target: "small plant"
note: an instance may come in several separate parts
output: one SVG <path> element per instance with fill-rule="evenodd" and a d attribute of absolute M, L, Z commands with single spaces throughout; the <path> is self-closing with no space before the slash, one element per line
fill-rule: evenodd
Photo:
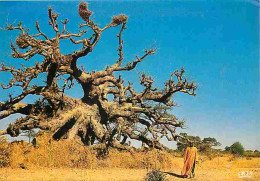
<path fill-rule="evenodd" d="M 145 179 L 145 181 L 168 181 L 168 179 L 167 179 L 165 174 L 159 170 L 152 170 L 152 171 L 147 173 Z"/>

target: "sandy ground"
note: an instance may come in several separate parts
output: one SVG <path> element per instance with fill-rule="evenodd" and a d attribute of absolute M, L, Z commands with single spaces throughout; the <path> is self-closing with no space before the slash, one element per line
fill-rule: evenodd
<path fill-rule="evenodd" d="M 90 169 L 66 168 L 37 168 L 33 166 L 29 166 L 27 170 L 19 168 L 0 168 L 0 181 L 114 181 L 144 181 L 145 176 L 147 172 L 152 170 L 140 169 L 128 169 L 112 168 Z M 208 181 L 260 181 L 260 158 L 254 158 L 249 160 L 245 158 L 241 159 L 236 159 L 233 161 L 229 161 L 229 157 L 218 157 L 211 160 L 203 160 L 202 157 L 200 163 L 196 166 L 196 174 L 195 178 L 191 179 L 184 179 L 178 177 L 181 171 L 183 164 L 183 159 L 175 157 L 173 160 L 173 164 L 172 168 L 163 170 L 167 175 L 169 181 L 181 180 Z M 244 178 L 239 178 L 239 176 L 244 176 Z"/>
<path fill-rule="evenodd" d="M 120 181 L 139 181 L 144 180 L 145 175 L 148 170 L 140 169 L 102 169 L 98 170 L 70 169 L 48 169 L 44 168 L 38 169 L 31 169 L 27 170 L 17 169 L 4 168 L 0 170 L 0 181 L 109 181 L 113 180 Z M 215 181 L 246 181 L 244 180 L 253 181 L 260 181 L 260 168 L 251 169 L 245 168 L 227 169 L 202 169 L 198 168 L 197 170 L 196 177 L 192 179 L 187 179 L 179 178 L 173 175 L 174 171 L 170 170 L 165 170 L 165 172 L 171 172 L 167 176 L 169 180 L 184 180 Z M 252 178 L 239 178 L 239 174 L 243 171 L 249 171 L 253 173 Z M 175 173 L 179 172 L 181 171 L 176 169 Z"/>

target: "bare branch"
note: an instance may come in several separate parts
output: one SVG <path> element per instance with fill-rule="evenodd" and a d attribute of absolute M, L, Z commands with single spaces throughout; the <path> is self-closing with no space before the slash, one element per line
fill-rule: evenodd
<path fill-rule="evenodd" d="M 39 34 L 40 35 L 41 35 L 47 40 L 49 40 L 47 36 L 40 30 L 39 22 L 37 20 L 36 22 L 36 29 L 38 30 Z"/>

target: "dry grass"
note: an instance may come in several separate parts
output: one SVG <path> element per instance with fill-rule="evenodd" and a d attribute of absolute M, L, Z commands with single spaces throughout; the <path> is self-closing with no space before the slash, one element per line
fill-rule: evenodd
<path fill-rule="evenodd" d="M 6 138 L 4 137 L 0 137 L 0 168 L 3 167 L 9 166 L 11 161 L 10 156 L 11 152 L 11 148 L 10 148 Z"/>
<path fill-rule="evenodd" d="M 176 153 L 167 153 L 156 150 L 152 150 L 145 152 L 136 152 L 132 154 L 128 152 L 120 152 L 116 150 L 110 150 L 110 154 L 105 159 L 97 159 L 96 152 L 85 147 L 81 146 L 74 142 L 64 141 L 60 142 L 50 141 L 48 135 L 43 135 L 38 141 L 38 145 L 36 148 L 23 143 L 14 143 L 7 148 L 11 148 L 10 162 L 10 166 L 5 168 L 0 168 L 0 181 L 61 181 L 65 180 L 72 181 L 81 181 L 126 180 L 144 180 L 146 173 L 153 169 L 159 169 L 165 172 L 170 172 L 167 176 L 169 180 L 185 180 L 172 175 L 174 174 L 180 174 L 183 164 L 183 158 L 176 156 Z M 200 162 L 196 167 L 196 177 L 191 180 L 214 181 L 256 180 L 260 181 L 260 158 L 253 158 L 249 160 L 245 158 L 241 159 L 237 158 L 233 159 L 231 155 L 221 155 L 213 158 L 209 158 L 203 155 L 199 157 Z M 253 177 L 241 179 L 237 175 L 242 171 L 249 171 L 253 173 Z M 20 163 L 22 163 L 29 169 L 20 169 Z"/>
<path fill-rule="evenodd" d="M 3 181 L 101 181 L 110 180 L 127 181 L 125 180 L 139 181 L 143 180 L 147 172 L 147 169 L 136 169 L 114 168 L 104 169 L 106 168 L 94 169 L 66 168 L 36 168 L 34 167 L 27 170 L 19 169 L 4 168 L 0 169 L 0 180 Z M 244 180 L 253 181 L 259 181 L 260 177 L 259 158 L 254 158 L 251 160 L 238 160 L 230 162 L 228 161 L 229 157 L 225 157 L 219 160 L 217 158 L 200 163 L 196 170 L 196 177 L 191 180 L 204 181 L 246 181 Z M 163 171 L 173 173 L 179 174 L 181 170 L 183 162 L 181 158 L 173 158 L 172 160 L 176 166 L 175 168 L 162 169 Z M 251 171 L 254 175 L 250 178 L 246 178 L 242 179 L 238 177 L 238 173 L 242 171 Z M 175 177 L 168 174 L 168 180 L 183 180 L 185 179 Z M 240 164 L 241 168 L 238 168 Z"/>
<path fill-rule="evenodd" d="M 8 169 L 4 169 L 0 170 L 0 180 L 7 181 L 103 181 L 112 180 L 125 181 L 129 180 L 136 181 L 142 180 L 145 174 L 146 174 L 146 170 L 142 169 L 143 170 L 131 169 L 103 169 L 99 170 L 95 169 L 90 170 L 78 169 L 68 169 L 64 168 L 56 169 L 48 169 L 43 168 L 39 169 L 28 170 Z"/>
<path fill-rule="evenodd" d="M 144 152 L 140 152 L 136 151 L 133 155 L 129 152 L 125 151 L 120 151 L 113 149 L 109 150 L 109 155 L 103 159 L 97 158 L 97 152 L 86 147 L 82 146 L 75 142 L 67 141 L 50 141 L 49 136 L 46 134 L 37 140 L 37 144 L 36 148 L 27 144 L 21 143 L 16 143 L 12 144 L 11 162 L 10 164 L 12 168 L 19 168 L 22 162 L 26 167 L 30 168 L 37 167 L 60 168 L 85 168 L 89 169 L 106 168 L 118 168 L 151 169 L 149 168 L 163 169 L 170 168 L 174 166 L 173 158 L 172 154 L 164 152 L 157 150 L 152 150 Z"/>

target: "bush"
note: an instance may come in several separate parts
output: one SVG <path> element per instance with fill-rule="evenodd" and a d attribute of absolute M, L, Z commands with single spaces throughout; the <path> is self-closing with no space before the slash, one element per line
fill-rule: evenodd
<path fill-rule="evenodd" d="M 236 142 L 230 146 L 230 152 L 239 156 L 243 156 L 245 151 L 243 146 L 240 142 Z"/>
<path fill-rule="evenodd" d="M 9 143 L 8 143 L 6 138 L 4 137 L 0 137 L 0 168 L 2 167 L 6 167 L 10 165 L 11 159 L 10 160 L 11 149 Z"/>
<path fill-rule="evenodd" d="M 165 174 L 159 170 L 152 170 L 152 171 L 147 173 L 145 179 L 145 181 L 168 181 L 168 179 L 167 179 Z"/>

